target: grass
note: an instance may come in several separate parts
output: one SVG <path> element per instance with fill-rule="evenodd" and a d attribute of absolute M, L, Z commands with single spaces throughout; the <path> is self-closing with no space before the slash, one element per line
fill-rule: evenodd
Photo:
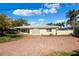
<path fill-rule="evenodd" d="M 62 52 L 57 51 L 59 52 L 52 52 L 46 56 L 70 56 L 72 52 L 68 52 L 60 51 Z"/>
<path fill-rule="evenodd" d="M 56 52 L 52 52 L 46 56 L 79 56 L 79 48 L 78 50 L 74 50 L 70 52 L 60 51 Z"/>
<path fill-rule="evenodd" d="M 13 34 L 7 34 L 1 37 L 0 38 L 0 43 L 12 41 L 19 40 L 22 36 L 21 35 Z"/>

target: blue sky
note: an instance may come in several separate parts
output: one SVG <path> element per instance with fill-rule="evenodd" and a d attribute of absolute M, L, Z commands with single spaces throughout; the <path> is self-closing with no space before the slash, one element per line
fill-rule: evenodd
<path fill-rule="evenodd" d="M 66 21 L 67 20 L 65 16 L 66 16 L 66 14 L 69 10 L 76 9 L 78 10 L 79 8 L 79 4 L 74 4 L 62 3 L 58 4 L 60 3 L 0 3 L 0 13 L 4 14 L 12 18 L 12 19 L 23 18 L 27 19 L 28 22 L 32 24 L 40 22 L 48 23 L 53 22 L 53 23 L 58 22 Z"/>

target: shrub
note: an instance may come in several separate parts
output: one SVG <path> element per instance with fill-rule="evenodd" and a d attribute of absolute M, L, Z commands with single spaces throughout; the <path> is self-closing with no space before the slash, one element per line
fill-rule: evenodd
<path fill-rule="evenodd" d="M 4 36 L 0 37 L 0 43 L 12 41 L 17 40 L 19 40 L 20 37 L 21 39 L 22 35 L 12 34 L 7 34 Z"/>
<path fill-rule="evenodd" d="M 74 30 L 73 34 L 75 35 L 73 36 L 79 37 L 79 27 L 75 27 Z"/>
<path fill-rule="evenodd" d="M 11 37 L 0 37 L 0 43 L 10 41 L 11 39 Z"/>
<path fill-rule="evenodd" d="M 71 56 L 79 56 L 79 50 L 73 50 Z"/>
<path fill-rule="evenodd" d="M 16 29 L 9 29 L 7 30 L 6 30 L 8 34 L 17 34 L 18 32 L 18 30 Z"/>
<path fill-rule="evenodd" d="M 0 36 L 5 36 L 6 32 L 5 34 L 5 31 L 0 30 Z"/>
<path fill-rule="evenodd" d="M 7 37 L 13 37 L 11 38 L 19 37 L 22 35 L 12 34 L 6 34 Z"/>
<path fill-rule="evenodd" d="M 70 56 L 72 52 L 60 51 L 55 51 L 57 52 L 52 52 L 46 56 Z"/>
<path fill-rule="evenodd" d="M 7 34 L 18 34 L 20 32 L 16 29 L 3 29 L 5 30 L 0 29 L 0 37 L 3 36 L 5 36 Z"/>

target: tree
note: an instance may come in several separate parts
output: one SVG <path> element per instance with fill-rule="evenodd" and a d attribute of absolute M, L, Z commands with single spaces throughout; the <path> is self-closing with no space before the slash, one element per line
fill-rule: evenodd
<path fill-rule="evenodd" d="M 4 32 L 9 29 L 12 25 L 12 20 L 11 22 L 10 18 L 3 14 L 0 14 L 0 36 L 2 36 L 6 33 Z"/>
<path fill-rule="evenodd" d="M 22 26 L 23 24 L 27 25 L 28 23 L 26 22 L 28 21 L 22 18 L 18 18 L 20 19 L 17 19 L 13 21 L 12 20 L 13 27 L 18 26 Z"/>
<path fill-rule="evenodd" d="M 10 19 L 10 18 L 3 14 L 0 14 L 0 29 L 3 30 L 7 29 L 11 27 L 12 23 Z"/>
<path fill-rule="evenodd" d="M 55 25 L 53 23 L 49 23 L 46 25 Z"/>
<path fill-rule="evenodd" d="M 76 24 L 77 18 L 79 18 L 78 16 L 79 12 L 79 10 L 72 9 L 74 10 L 69 10 L 67 13 L 66 18 L 68 18 L 67 24 L 69 24 L 74 28 Z"/>
<path fill-rule="evenodd" d="M 78 22 L 77 20 L 76 25 L 79 26 L 79 21 Z"/>
<path fill-rule="evenodd" d="M 57 26 L 64 27 L 65 26 L 65 22 L 60 22 L 55 24 L 53 24 Z"/>
<path fill-rule="evenodd" d="M 60 26 L 61 27 L 65 25 L 65 22 L 60 22 L 58 23 L 49 23 L 46 25 L 54 25 L 52 26 L 56 25 L 54 26 Z"/>

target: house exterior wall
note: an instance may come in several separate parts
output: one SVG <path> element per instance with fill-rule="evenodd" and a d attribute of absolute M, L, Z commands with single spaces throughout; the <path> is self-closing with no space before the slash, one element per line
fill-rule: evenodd
<path fill-rule="evenodd" d="M 34 29 L 30 29 L 30 30 L 29 34 L 32 35 L 33 34 L 32 31 Z"/>
<path fill-rule="evenodd" d="M 56 29 L 52 29 L 52 31 L 51 32 L 47 32 L 47 29 L 39 29 L 40 33 L 38 34 L 33 33 L 33 30 L 35 29 L 30 29 L 30 35 L 48 35 L 53 34 L 51 35 L 56 35 Z"/>
<path fill-rule="evenodd" d="M 40 32 L 41 35 L 51 35 L 49 34 L 55 35 L 56 29 L 52 29 L 52 31 L 51 32 L 47 32 L 47 30 L 45 29 L 41 29 Z"/>
<path fill-rule="evenodd" d="M 74 32 L 72 31 L 74 30 L 57 30 L 57 35 L 69 35 Z"/>
<path fill-rule="evenodd" d="M 40 33 L 38 34 L 33 33 L 33 29 L 30 29 L 30 33 L 28 34 L 33 35 L 48 35 L 52 34 L 53 35 L 69 35 L 74 32 L 72 31 L 74 30 L 57 30 L 56 32 L 56 29 L 52 29 L 52 32 L 47 32 L 47 30 L 45 29 L 39 29 Z"/>

